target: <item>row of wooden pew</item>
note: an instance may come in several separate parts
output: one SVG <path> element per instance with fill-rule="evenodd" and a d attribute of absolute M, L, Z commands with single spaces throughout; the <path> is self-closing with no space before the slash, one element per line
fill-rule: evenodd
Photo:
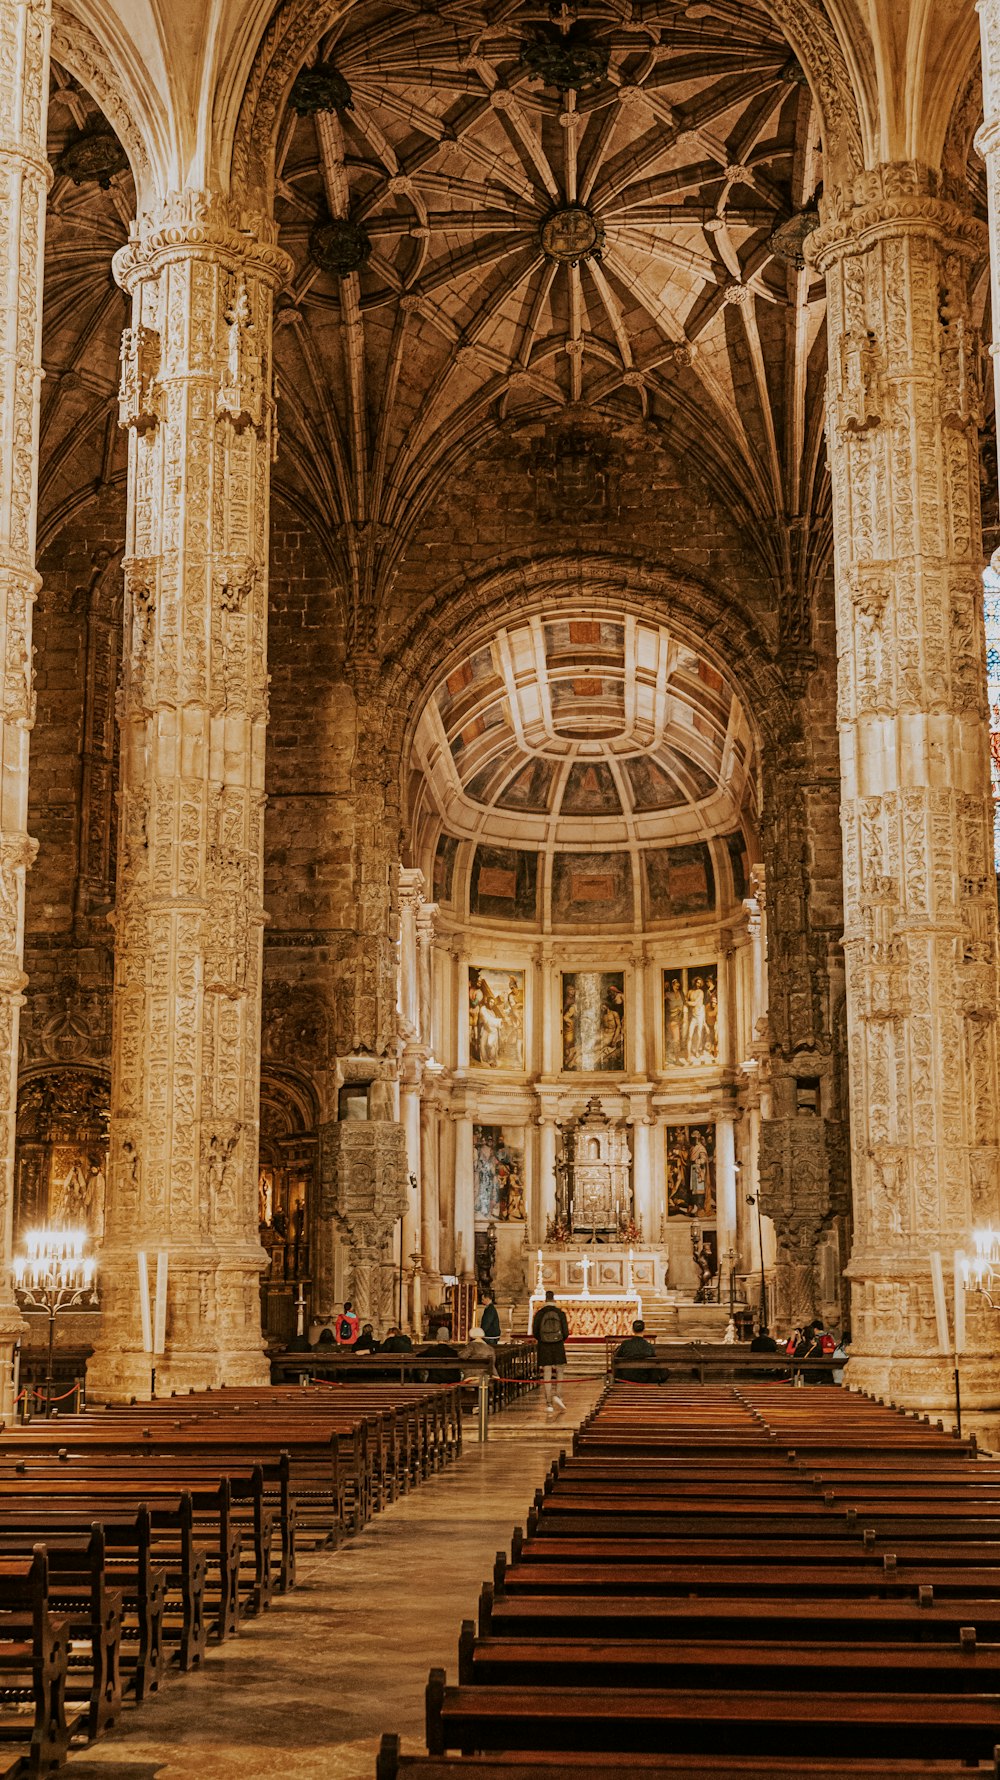
<path fill-rule="evenodd" d="M 686 1774 L 728 1779 L 875 1780 L 876 1776 L 1000 1775 L 1000 1463 L 923 1419 L 830 1386 L 798 1392 L 778 1383 L 725 1387 L 613 1385 L 553 1468 L 480 1597 L 478 1621 L 462 1625 L 456 1684 L 432 1670 L 426 1696 L 427 1756 L 403 1755 L 397 1737 L 383 1739 L 377 1780 L 577 1780 L 578 1775 Z"/>
<path fill-rule="evenodd" d="M 353 1386 L 228 1389 L 92 1412 L 0 1431 L 0 1780 L 17 1773 L 47 1773 L 64 1761 L 74 1734 L 96 1738 L 116 1719 L 127 1691 L 139 1702 L 160 1687 L 170 1669 L 197 1669 L 210 1641 L 224 1640 L 296 1583 L 296 1553 L 305 1545 L 335 1544 L 378 1510 L 448 1463 L 462 1449 L 461 1407 L 458 1387 L 367 1382 Z"/>

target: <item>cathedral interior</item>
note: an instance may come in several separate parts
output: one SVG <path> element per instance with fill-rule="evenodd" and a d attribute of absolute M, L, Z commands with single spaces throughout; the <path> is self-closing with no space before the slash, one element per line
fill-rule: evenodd
<path fill-rule="evenodd" d="M 3 733 L 0 822 L 1 1306 L 6 1358 L 26 1328 L 10 1285 L 11 1257 L 36 1225 L 83 1226 L 96 1256 L 100 1306 L 80 1313 L 90 1395 L 111 1402 L 148 1386 L 136 1256 L 168 1255 L 162 1390 L 266 1379 L 265 1353 L 352 1300 L 362 1317 L 415 1331 L 462 1286 L 490 1287 L 518 1329 L 539 1270 L 590 1250 L 612 1285 L 623 1254 L 664 1329 L 731 1312 L 851 1329 L 854 1380 L 927 1408 L 945 1400 L 951 1362 L 938 1343 L 932 1270 L 998 1219 L 997 880 L 986 605 L 999 517 L 990 349 L 1000 163 L 1000 4 L 951 0 L 353 0 L 158 5 L 158 0 L 0 0 Z M 570 1139 L 591 1108 L 623 1160 L 619 1185 L 600 1209 L 567 1190 Z M 998 1407 L 992 1306 L 976 1298 L 965 1325 L 967 1393 L 984 1412 Z"/>
<path fill-rule="evenodd" d="M 1000 1777 L 1000 486 L 1000 0 L 0 0 L 0 1780 L 463 1780 L 781 1780 Z"/>

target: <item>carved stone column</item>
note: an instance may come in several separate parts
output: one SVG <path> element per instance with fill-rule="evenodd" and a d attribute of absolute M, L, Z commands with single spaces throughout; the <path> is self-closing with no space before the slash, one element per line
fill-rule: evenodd
<path fill-rule="evenodd" d="M 13 1224 L 13 1168 L 20 1012 L 26 980 L 23 969 L 25 875 L 38 847 L 27 835 L 28 745 L 34 714 L 31 655 L 31 614 L 39 583 L 35 565 L 44 228 L 46 199 L 51 173 L 46 153 L 51 7 L 49 0 L 0 0 L 0 330 L 0 658 L 3 664 L 0 700 L 2 767 L 0 774 L 0 1418 L 12 1413 L 12 1345 L 23 1325 L 12 1293 L 10 1268 Z"/>
<path fill-rule="evenodd" d="M 827 274 L 829 349 L 828 435 L 834 494 L 847 992 L 855 1231 L 848 1274 L 852 1282 L 853 1383 L 891 1392 L 907 1404 L 937 1406 L 949 1401 L 950 1364 L 937 1356 L 928 1254 L 965 1245 L 973 1224 L 997 1218 L 997 920 L 988 753 L 978 480 L 979 370 L 969 304 L 972 276 L 985 251 L 984 231 L 962 207 L 937 197 L 932 177 L 920 166 L 882 165 L 825 200 L 823 224 L 810 243 L 815 264 Z M 974 1314 L 967 1325 L 971 1355 L 963 1367 L 963 1396 L 980 1408 L 996 1401 L 995 1363 L 974 1357 L 993 1344 L 984 1322 Z"/>
<path fill-rule="evenodd" d="M 136 1282 L 136 1247 L 170 1252 L 165 1354 L 156 1363 L 160 1390 L 266 1380 L 261 1339 L 256 1201 L 263 910 L 262 894 L 269 477 L 274 431 L 271 331 L 272 295 L 287 273 L 286 256 L 219 199 L 185 190 L 143 222 L 115 261 L 116 277 L 133 299 L 132 323 L 123 338 L 120 419 L 129 431 L 129 509 L 121 698 L 121 833 L 115 925 L 115 985 L 107 1226 L 101 1269 L 104 1312 L 100 1347 L 91 1365 L 91 1391 L 101 1398 L 148 1391 Z"/>

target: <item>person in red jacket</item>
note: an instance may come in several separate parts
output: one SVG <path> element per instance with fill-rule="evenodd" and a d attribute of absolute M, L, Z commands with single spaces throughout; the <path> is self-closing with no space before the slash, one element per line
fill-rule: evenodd
<path fill-rule="evenodd" d="M 353 1347 L 359 1337 L 359 1320 L 353 1309 L 351 1301 L 346 1301 L 342 1311 L 335 1320 L 334 1331 L 337 1344 L 342 1346 Z"/>

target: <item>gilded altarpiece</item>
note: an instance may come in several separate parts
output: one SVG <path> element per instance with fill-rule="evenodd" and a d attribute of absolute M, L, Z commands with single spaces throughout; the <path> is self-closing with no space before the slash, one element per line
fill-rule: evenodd
<path fill-rule="evenodd" d="M 107 1077 L 94 1071 L 65 1069 L 33 1075 L 21 1084 L 18 1099 L 14 1217 L 15 1241 L 31 1228 L 46 1224 L 86 1230 L 90 1250 L 100 1243 L 104 1230 L 110 1091 Z"/>

